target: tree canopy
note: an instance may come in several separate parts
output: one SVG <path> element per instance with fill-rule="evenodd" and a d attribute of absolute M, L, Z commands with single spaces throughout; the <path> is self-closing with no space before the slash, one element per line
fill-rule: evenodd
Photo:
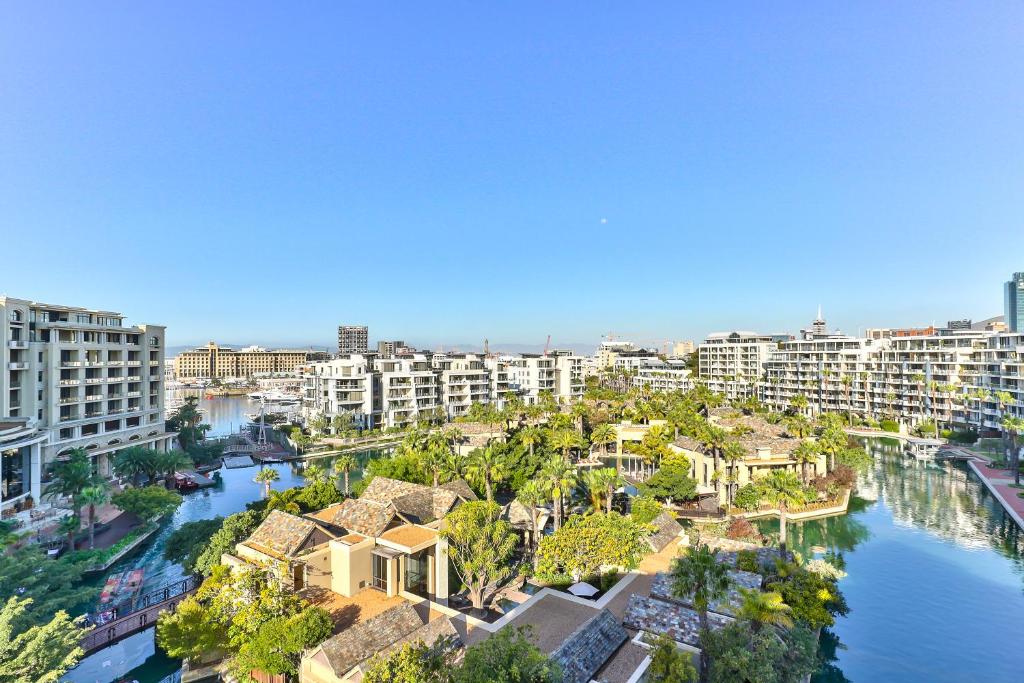
<path fill-rule="evenodd" d="M 651 530 L 647 525 L 638 524 L 629 517 L 614 512 L 570 516 L 569 520 L 557 531 L 541 540 L 537 553 L 537 573 L 549 580 L 568 575 L 575 581 L 598 574 L 602 566 L 619 566 L 628 569 L 635 568 L 649 548 L 644 540 Z"/>

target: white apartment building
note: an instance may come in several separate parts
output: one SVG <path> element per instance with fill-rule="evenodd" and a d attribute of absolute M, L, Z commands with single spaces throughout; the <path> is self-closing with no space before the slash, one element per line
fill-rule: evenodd
<path fill-rule="evenodd" d="M 556 383 L 554 393 L 560 400 L 573 401 L 581 399 L 585 391 L 585 376 L 584 357 L 573 355 L 571 352 L 553 351 L 551 355 L 555 358 Z"/>
<path fill-rule="evenodd" d="M 162 449 L 170 448 L 174 435 L 164 432 L 164 327 L 155 325 L 125 326 L 121 313 L 41 303 L 0 296 L 0 421 L 21 425 L 8 431 L 20 434 L 18 444 L 27 438 L 39 452 L 38 462 L 30 453 L 27 493 L 38 502 L 47 464 L 76 448 L 84 448 L 94 459 L 99 473 L 110 475 L 109 455 L 128 445 L 142 445 Z M 3 471 L 18 467 L 8 456 L 4 445 Z M 32 431 L 46 438 L 38 442 Z"/>
<path fill-rule="evenodd" d="M 539 402 L 541 393 L 547 392 L 555 396 L 557 389 L 557 379 L 556 360 L 554 356 L 538 354 L 523 354 L 517 357 L 509 357 L 508 371 L 511 385 L 516 387 L 524 403 L 531 405 Z"/>
<path fill-rule="evenodd" d="M 475 354 L 435 354 L 432 359 L 433 368 L 438 371 L 442 405 L 449 420 L 465 414 L 473 403 L 491 403 L 491 378 L 482 356 Z"/>
<path fill-rule="evenodd" d="M 518 385 L 514 384 L 514 378 L 508 368 L 513 357 L 505 356 L 486 356 L 484 362 L 489 374 L 491 385 L 491 397 L 499 410 L 504 408 L 509 397 L 518 395 Z"/>
<path fill-rule="evenodd" d="M 615 355 L 612 365 L 613 370 L 620 373 L 634 374 L 643 368 L 650 366 L 658 365 L 662 362 L 656 350 L 646 349 L 635 349 L 633 350 L 620 352 Z"/>
<path fill-rule="evenodd" d="M 985 430 L 998 430 L 1003 413 L 1024 418 L 1024 332 L 999 334 L 988 337 L 985 348 L 980 351 L 981 361 L 978 365 L 978 369 L 973 388 L 988 391 L 988 399 L 984 401 L 972 400 L 968 398 L 963 401 L 964 411 L 969 421 Z M 996 392 L 1007 392 L 1014 398 L 1013 403 L 1002 410 L 994 396 Z"/>
<path fill-rule="evenodd" d="M 595 354 L 596 368 L 598 371 L 606 369 L 614 366 L 616 357 L 620 353 L 637 350 L 633 342 L 627 341 L 604 340 L 600 344 Z"/>
<path fill-rule="evenodd" d="M 329 417 L 341 414 L 350 414 L 360 428 L 371 429 L 378 426 L 382 408 L 380 379 L 374 371 L 371 359 L 361 354 L 353 354 L 324 362 L 310 364 L 301 371 L 303 390 L 303 411 L 307 418 L 321 413 Z"/>
<path fill-rule="evenodd" d="M 632 379 L 632 386 L 640 388 L 647 388 L 653 391 L 664 392 L 687 391 L 693 388 L 694 384 L 691 372 L 682 360 L 671 360 L 640 368 L 637 373 Z"/>
<path fill-rule="evenodd" d="M 764 365 L 770 352 L 776 349 L 778 345 L 774 337 L 753 332 L 736 331 L 729 333 L 712 333 L 698 347 L 698 378 L 712 390 L 725 395 L 730 399 L 743 398 L 756 394 L 758 385 L 763 377 Z"/>
<path fill-rule="evenodd" d="M 801 394 L 807 397 L 811 407 L 818 412 L 850 409 L 865 414 L 870 403 L 871 385 L 869 371 L 871 354 L 887 345 L 889 340 L 876 340 L 850 337 L 836 334 L 779 343 L 777 349 L 770 351 L 764 365 L 764 379 L 761 385 L 761 400 L 779 411 L 790 408 L 793 397 Z"/>
<path fill-rule="evenodd" d="M 407 355 L 374 359 L 373 366 L 380 379 L 381 401 L 380 417 L 385 427 L 402 427 L 419 420 L 433 418 L 442 408 L 440 378 L 434 370 L 431 358 L 421 352 Z"/>

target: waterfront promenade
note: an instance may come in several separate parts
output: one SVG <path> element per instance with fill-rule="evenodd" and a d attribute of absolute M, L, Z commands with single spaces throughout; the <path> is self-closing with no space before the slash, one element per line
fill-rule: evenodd
<path fill-rule="evenodd" d="M 1024 499 L 1017 495 L 1024 490 L 1012 487 L 1014 481 L 1011 471 L 991 467 L 987 461 L 981 458 L 967 460 L 970 467 L 1022 530 L 1024 530 Z"/>

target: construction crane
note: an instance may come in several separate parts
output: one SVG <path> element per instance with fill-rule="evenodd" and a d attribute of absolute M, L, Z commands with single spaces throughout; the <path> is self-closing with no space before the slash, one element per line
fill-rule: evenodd
<path fill-rule="evenodd" d="M 547 337 L 544 349 L 544 356 L 548 356 L 549 354 L 550 340 L 551 342 L 551 336 L 550 333 Z"/>

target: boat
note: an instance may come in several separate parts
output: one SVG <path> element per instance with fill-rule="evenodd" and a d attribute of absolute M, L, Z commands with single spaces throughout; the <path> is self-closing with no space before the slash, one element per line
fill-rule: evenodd
<path fill-rule="evenodd" d="M 135 601 L 142 589 L 144 577 L 144 569 L 135 569 L 116 573 L 108 577 L 101 592 L 97 611 L 92 620 L 95 624 L 102 624 L 117 618 L 117 614 L 129 612 L 133 609 Z"/>

